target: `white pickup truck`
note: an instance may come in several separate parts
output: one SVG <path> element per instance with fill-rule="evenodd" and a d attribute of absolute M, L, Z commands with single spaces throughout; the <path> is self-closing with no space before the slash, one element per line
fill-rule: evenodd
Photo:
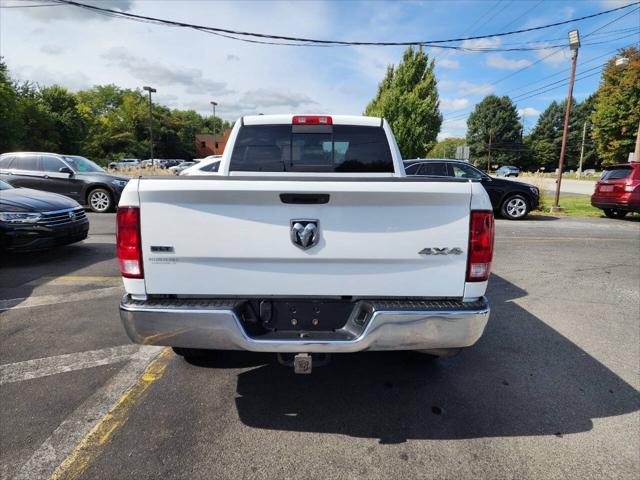
<path fill-rule="evenodd" d="M 120 307 L 122 321 L 130 338 L 137 343 L 172 346 L 180 355 L 195 355 L 202 350 L 243 350 L 295 355 L 296 372 L 310 372 L 312 354 L 374 350 L 417 350 L 442 356 L 474 344 L 483 332 L 490 313 L 485 295 L 493 250 L 494 223 L 490 199 L 480 183 L 460 178 L 405 177 L 402 159 L 389 124 L 382 118 L 338 115 L 260 115 L 242 117 L 234 125 L 216 176 L 145 177 L 130 180 L 122 194 L 117 215 L 117 250 L 126 292 Z"/>

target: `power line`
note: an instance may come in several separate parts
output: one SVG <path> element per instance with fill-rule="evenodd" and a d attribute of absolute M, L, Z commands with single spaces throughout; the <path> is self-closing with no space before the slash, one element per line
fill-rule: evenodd
<path fill-rule="evenodd" d="M 351 41 L 318 39 L 267 34 L 199 25 L 154 17 L 139 15 L 131 13 L 99 7 L 70 0 L 56 0 L 60 3 L 110 15 L 115 17 L 170 26 L 188 28 L 216 34 L 229 35 L 232 39 L 257 43 L 261 41 L 254 38 L 292 42 L 298 42 L 297 46 L 308 46 L 308 44 L 318 44 L 336 46 L 408 46 L 412 45 L 433 46 L 437 44 L 442 44 L 482 39 L 508 36 L 528 32 L 541 30 L 553 27 L 582 21 L 626 9 L 632 6 L 640 4 L 640 0 L 626 5 L 585 16 L 545 25 L 506 32 L 475 36 L 449 39 L 389 42 Z M 288 42 L 281 45 L 293 45 Z"/>
<path fill-rule="evenodd" d="M 536 9 L 539 5 L 543 3 L 544 0 L 540 0 L 530 8 L 525 11 L 514 19 L 503 26 L 502 29 L 505 29 L 518 21 L 532 11 Z"/>
<path fill-rule="evenodd" d="M 534 62 L 493 82 L 488 84 L 490 86 L 494 86 L 534 66 L 556 54 L 566 46 L 562 46 L 560 47 Z M 640 10 L 640 8 L 637 8 L 621 15 L 584 35 L 583 39 L 589 38 L 598 32 L 621 20 L 630 14 Z M 465 112 L 443 120 L 443 123 L 449 121 L 454 121 L 466 117 L 474 108 L 465 108 L 450 111 L 447 113 Z M 540 82 L 541 81 L 565 73 L 560 71 L 559 73 L 553 74 L 534 82 L 515 89 L 508 90 L 505 94 L 525 88 Z M 586 62 L 580 63 L 583 65 L 603 56 L 616 54 L 617 49 L 611 53 L 592 58 Z M 631 46 L 634 44 L 631 44 L 621 48 L 626 48 Z M 602 32 L 605 33 L 612 33 L 610 32 Z"/>

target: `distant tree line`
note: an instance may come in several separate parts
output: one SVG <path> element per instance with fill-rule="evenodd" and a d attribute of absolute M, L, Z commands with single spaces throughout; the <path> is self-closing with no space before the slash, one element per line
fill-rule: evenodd
<path fill-rule="evenodd" d="M 0 152 L 31 150 L 83 155 L 103 164 L 119 158 L 149 158 L 149 123 L 148 100 L 143 91 L 120 88 L 114 85 L 96 86 L 86 90 L 72 92 L 58 85 L 41 86 L 27 82 L 17 83 L 10 78 L 6 64 L 0 60 Z M 215 126 L 212 116 L 205 117 L 192 110 L 172 109 L 153 103 L 154 156 L 158 158 L 192 159 L 195 155 L 195 135 L 201 133 L 220 133 L 231 124 L 216 117 Z"/>
<path fill-rule="evenodd" d="M 581 102 L 572 101 L 564 163 L 567 169 L 577 169 L 581 152 L 583 132 L 585 130 L 583 169 L 599 167 L 627 161 L 629 153 L 634 151 L 636 135 L 640 118 L 640 52 L 635 48 L 621 49 L 618 56 L 628 59 L 627 65 L 616 65 L 615 58 L 610 59 L 603 71 L 598 91 Z M 468 118 L 466 142 L 470 147 L 472 162 L 485 168 L 490 157 L 491 165 L 515 165 L 522 169 L 554 171 L 557 167 L 560 153 L 566 107 L 566 100 L 562 102 L 553 101 L 540 115 L 535 126 L 525 135 L 516 106 L 508 96 L 500 97 L 489 95 L 479 102 Z M 439 144 L 431 151 L 438 153 Z"/>

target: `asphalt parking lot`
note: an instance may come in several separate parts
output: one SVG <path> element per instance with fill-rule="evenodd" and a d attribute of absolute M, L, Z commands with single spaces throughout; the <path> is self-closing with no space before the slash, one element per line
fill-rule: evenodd
<path fill-rule="evenodd" d="M 640 222 L 632 220 L 587 219 L 542 217 L 520 222 L 497 221 L 496 253 L 489 293 L 493 313 L 484 336 L 476 346 L 453 358 L 431 362 L 409 353 L 368 353 L 338 356 L 310 376 L 298 376 L 270 355 L 231 353 L 190 364 L 163 348 L 131 346 L 120 324 L 117 307 L 122 291 L 115 258 L 114 215 L 90 215 L 91 231 L 88 241 L 46 253 L 4 257 L 0 273 L 0 478 L 382 478 L 639 478 L 640 459 Z"/>

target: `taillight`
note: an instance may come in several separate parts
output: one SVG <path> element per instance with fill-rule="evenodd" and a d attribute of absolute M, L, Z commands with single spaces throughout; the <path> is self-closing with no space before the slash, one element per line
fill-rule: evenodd
<path fill-rule="evenodd" d="M 494 242 L 494 217 L 492 212 L 486 211 L 472 211 L 471 214 L 469 238 L 469 251 L 467 273 L 467 282 L 473 282 L 486 281 L 490 274 Z"/>
<path fill-rule="evenodd" d="M 122 276 L 129 278 L 143 278 L 142 252 L 141 248 L 140 221 L 139 208 L 135 207 L 120 207 L 117 212 L 117 222 L 116 235 L 117 253 Z"/>
<path fill-rule="evenodd" d="M 332 116 L 293 116 L 293 125 L 332 125 Z"/>
<path fill-rule="evenodd" d="M 640 185 L 640 180 L 632 180 L 630 179 L 626 181 L 625 184 L 624 190 L 627 192 L 632 192 L 635 188 L 636 186 Z"/>

